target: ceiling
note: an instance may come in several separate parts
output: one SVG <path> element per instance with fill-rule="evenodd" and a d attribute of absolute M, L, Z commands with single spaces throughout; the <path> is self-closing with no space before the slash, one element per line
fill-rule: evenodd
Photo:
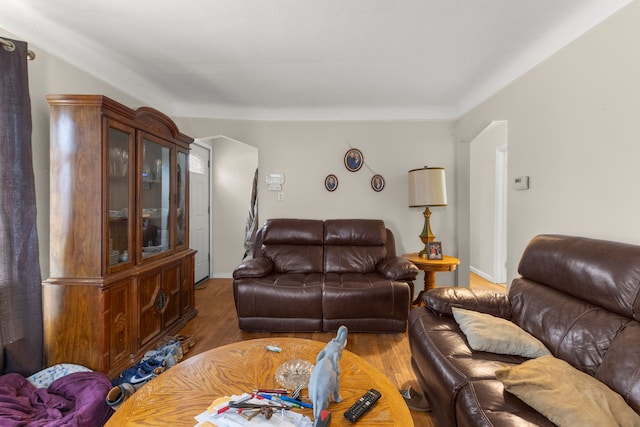
<path fill-rule="evenodd" d="M 0 26 L 30 44 L 66 60 L 168 114 L 178 116 L 282 120 L 453 119 L 464 113 L 624 6 L 632 0 L 79 0 L 4 0 L 0 13 Z"/>

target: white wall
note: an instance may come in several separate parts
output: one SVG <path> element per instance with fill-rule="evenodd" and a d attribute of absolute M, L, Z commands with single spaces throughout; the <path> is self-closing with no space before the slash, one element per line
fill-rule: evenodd
<path fill-rule="evenodd" d="M 213 197 L 211 209 L 213 245 L 212 250 L 212 277 L 223 277 L 230 278 L 235 267 L 241 263 L 244 253 L 245 229 L 249 212 L 250 199 L 255 171 L 258 166 L 258 149 L 247 144 L 224 137 L 215 137 L 210 140 L 213 149 L 211 162 L 213 175 L 212 190 Z"/>
<path fill-rule="evenodd" d="M 640 153 L 640 57 L 637 53 L 640 45 L 640 2 L 634 2 L 462 117 L 457 124 L 457 138 L 462 148 L 493 120 L 507 120 L 509 124 L 509 182 L 516 176 L 530 175 L 530 191 L 508 191 L 508 281 L 514 278 L 521 253 L 531 238 L 540 233 L 560 233 L 640 243 L 640 198 L 636 196 L 640 175 L 638 164 Z M 468 237 L 461 235 L 460 246 L 468 244 Z M 465 160 L 462 153 L 457 159 Z M 470 197 L 461 193 L 460 197 Z"/>
<path fill-rule="evenodd" d="M 507 124 L 502 121 L 495 121 L 488 126 L 475 138 L 470 143 L 470 232 L 470 270 L 491 282 L 496 282 L 497 273 L 495 269 L 495 248 L 497 233 L 495 221 L 496 217 L 496 151 L 499 147 L 507 144 Z"/>
<path fill-rule="evenodd" d="M 182 131 L 196 138 L 206 135 L 221 134 L 257 147 L 259 151 L 259 214 L 261 223 L 268 218 L 279 217 L 317 218 L 381 218 L 394 233 L 398 253 L 415 252 L 423 248 L 419 238 L 424 220 L 421 208 L 408 208 L 408 170 L 426 165 L 446 167 L 449 206 L 432 209 L 432 228 L 447 254 L 458 255 L 456 230 L 457 192 L 455 150 L 452 134 L 452 123 L 445 121 L 281 122 L 176 118 L 176 122 Z M 278 201 L 276 192 L 268 192 L 263 178 L 267 172 L 283 172 L 287 178 L 284 187 L 284 200 Z M 343 159 L 347 150 L 352 147 L 362 150 L 366 164 L 357 172 L 349 172 L 344 166 Z M 384 190 L 378 193 L 371 190 L 370 181 L 374 174 L 381 174 L 386 182 Z M 339 180 L 338 190 L 329 193 L 324 187 L 324 179 L 329 174 L 335 174 Z M 438 273 L 438 284 L 455 284 L 455 273 Z M 418 290 L 422 279 L 421 275 L 418 280 Z"/>

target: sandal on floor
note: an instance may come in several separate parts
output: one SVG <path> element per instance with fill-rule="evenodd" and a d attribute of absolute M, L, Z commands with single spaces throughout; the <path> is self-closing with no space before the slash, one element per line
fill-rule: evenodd
<path fill-rule="evenodd" d="M 125 401 L 132 395 L 137 391 L 131 384 L 127 383 L 123 383 L 113 387 L 108 393 L 106 397 L 106 402 L 114 411 L 118 409 L 122 404 Z"/>
<path fill-rule="evenodd" d="M 192 348 L 195 344 L 195 340 L 193 336 L 191 335 L 181 335 L 179 334 L 174 337 L 175 340 L 181 343 L 182 348 L 184 353 L 185 353 Z"/>

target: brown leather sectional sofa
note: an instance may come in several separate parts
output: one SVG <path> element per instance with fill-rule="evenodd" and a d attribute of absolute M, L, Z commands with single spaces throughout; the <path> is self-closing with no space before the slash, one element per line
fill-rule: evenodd
<path fill-rule="evenodd" d="M 404 332 L 406 328 L 412 297 L 412 286 L 418 270 L 411 262 L 396 256 L 395 241 L 392 233 L 381 220 L 359 219 L 343 219 L 325 220 L 276 218 L 268 220 L 258 232 L 252 258 L 236 268 L 233 274 L 234 297 L 240 328 L 249 331 L 334 331 L 341 325 L 347 326 L 350 332 Z"/>
<path fill-rule="evenodd" d="M 426 293 L 423 298 L 425 305 L 412 309 L 409 321 L 409 337 L 413 367 L 422 388 L 431 404 L 432 413 L 440 426 L 495 426 L 554 425 L 544 416 L 504 389 L 502 382 L 497 380 L 494 372 L 499 368 L 524 362 L 526 358 L 471 350 L 466 339 L 451 314 L 451 307 L 458 307 L 487 313 L 508 319 L 540 340 L 555 357 L 594 377 L 622 396 L 633 410 L 640 413 L 640 256 L 640 247 L 621 243 L 558 235 L 542 235 L 534 238 L 523 253 L 518 270 L 521 276 L 513 281 L 507 295 L 486 291 L 476 291 L 464 288 L 437 288 Z M 558 401 L 568 398 L 558 394 Z"/>

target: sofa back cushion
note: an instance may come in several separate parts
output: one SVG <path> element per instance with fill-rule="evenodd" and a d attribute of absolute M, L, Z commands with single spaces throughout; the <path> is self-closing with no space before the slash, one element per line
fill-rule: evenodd
<path fill-rule="evenodd" d="M 323 220 L 274 218 L 267 220 L 260 231 L 260 249 L 254 255 L 259 254 L 271 260 L 274 264 L 273 271 L 277 273 L 321 273 L 323 266 Z"/>
<path fill-rule="evenodd" d="M 522 328 L 542 341 L 555 356 L 568 362 L 575 367 L 593 376 L 597 371 L 608 349 L 618 333 L 628 323 L 630 319 L 548 287 L 540 283 L 521 278 L 513 281 L 508 294 L 512 305 L 512 320 Z"/>
<path fill-rule="evenodd" d="M 623 396 L 629 405 L 640 413 L 640 360 L 634 352 L 640 345 L 640 325 L 637 320 L 640 297 L 640 247 L 622 243 L 576 237 L 553 235 L 542 235 L 534 238 L 523 252 L 518 270 L 522 277 L 514 280 L 509 290 L 509 296 L 512 306 L 513 321 L 542 341 L 555 356 L 565 360 L 575 367 L 595 377 Z"/>
<path fill-rule="evenodd" d="M 578 237 L 555 235 L 541 235 L 534 238 L 525 250 L 519 263 L 518 272 L 527 279 L 545 284 L 564 293 L 622 315 L 640 320 L 637 316 L 640 311 L 640 246 L 608 241 Z"/>
<path fill-rule="evenodd" d="M 367 273 L 376 271 L 376 266 L 387 257 L 387 230 L 383 220 L 351 219 L 325 220 L 324 241 L 325 247 L 324 270 L 328 273 L 346 273 L 350 272 Z"/>

